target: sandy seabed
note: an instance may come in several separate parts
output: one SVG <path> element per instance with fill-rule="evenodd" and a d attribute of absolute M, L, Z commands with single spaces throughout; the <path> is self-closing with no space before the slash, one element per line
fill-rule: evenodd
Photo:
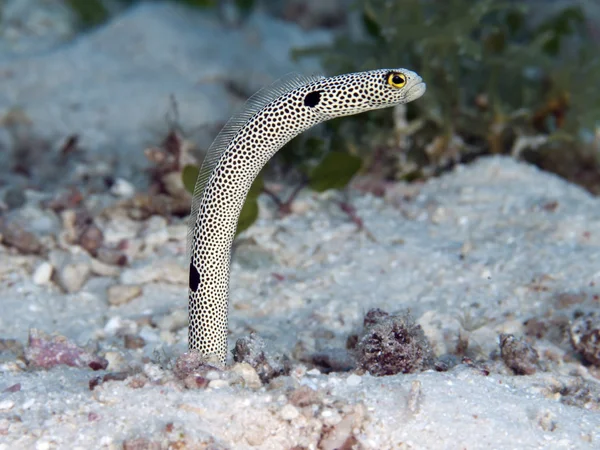
<path fill-rule="evenodd" d="M 129 219 L 101 193 L 85 202 L 110 206 L 95 218 L 106 243 L 127 241 L 128 264 L 121 268 L 100 262 L 76 246 L 65 246 L 59 235 L 65 231 L 54 213 L 39 206 L 42 194 L 31 192 L 19 215 L 35 227 L 56 225 L 57 238 L 41 240 L 50 250 L 43 256 L 26 256 L 7 246 L 0 247 L 0 338 L 0 449 L 178 448 L 243 449 L 591 449 L 600 446 L 600 373 L 572 344 L 575 323 L 584 316 L 597 325 L 600 288 L 600 201 L 581 189 L 524 164 L 500 157 L 486 158 L 421 185 L 391 185 L 382 199 L 353 190 L 349 199 L 368 232 L 358 230 L 339 207 L 341 193 L 301 193 L 288 216 L 278 218 L 269 199 L 261 197 L 261 219 L 241 237 L 232 265 L 229 344 L 253 332 L 265 339 L 270 353 L 289 357 L 289 374 L 262 380 L 251 365 L 230 361 L 227 370 L 208 370 L 186 381 L 173 368 L 187 347 L 185 221 L 155 216 L 142 220 Z M 347 337 L 361 332 L 363 316 L 373 307 L 392 312 L 408 310 L 426 334 L 437 362 L 435 368 L 418 373 L 376 377 L 358 368 L 339 372 L 335 360 L 353 355 L 346 350 Z M 499 335 L 505 333 L 521 339 L 538 353 L 528 375 L 518 375 L 500 358 Z M 63 345 L 63 354 L 44 367 L 30 334 L 48 343 Z M 60 334 L 63 338 L 44 336 L 43 332 Z"/>

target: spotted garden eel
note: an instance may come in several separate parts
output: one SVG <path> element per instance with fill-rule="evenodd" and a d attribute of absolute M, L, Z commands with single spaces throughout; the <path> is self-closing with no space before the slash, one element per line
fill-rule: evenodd
<path fill-rule="evenodd" d="M 350 115 L 410 102 L 422 96 L 427 86 L 416 73 L 403 69 L 382 69 L 330 77 L 290 75 L 261 90 L 249 99 L 242 111 L 230 119 L 209 149 L 202 166 L 194 190 L 188 237 L 188 255 L 190 259 L 189 290 L 189 347 L 191 351 L 199 351 L 208 361 L 226 362 L 227 347 L 228 305 L 231 248 L 242 206 L 253 181 L 268 160 L 285 144 L 300 133 L 317 124 L 337 117 Z"/>

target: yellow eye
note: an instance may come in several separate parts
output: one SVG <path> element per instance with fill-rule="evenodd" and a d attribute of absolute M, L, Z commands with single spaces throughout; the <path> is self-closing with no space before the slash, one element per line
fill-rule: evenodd
<path fill-rule="evenodd" d="M 405 86 L 407 80 L 405 75 L 401 73 L 397 72 L 392 72 L 388 74 L 387 79 L 388 84 L 396 88 L 401 88 Z"/>

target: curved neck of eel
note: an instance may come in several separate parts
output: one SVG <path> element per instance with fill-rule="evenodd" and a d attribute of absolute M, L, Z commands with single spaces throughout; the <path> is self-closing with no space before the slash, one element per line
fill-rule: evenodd
<path fill-rule="evenodd" d="M 279 118 L 280 123 L 272 123 L 270 127 L 286 130 L 277 135 L 263 138 L 258 146 L 246 150 L 251 152 L 251 159 L 239 155 L 245 128 L 251 125 L 255 120 L 260 121 L 263 111 L 254 116 L 234 137 L 220 159 L 206 184 L 194 228 L 190 271 L 197 270 L 198 286 L 196 291 L 189 290 L 189 349 L 200 351 L 208 361 L 217 361 L 224 364 L 226 360 L 227 344 L 227 316 L 231 250 L 237 224 L 241 210 L 252 183 L 260 171 L 271 157 L 290 140 L 305 130 L 322 121 L 319 116 L 295 129 L 289 129 L 290 125 L 283 116 Z"/>

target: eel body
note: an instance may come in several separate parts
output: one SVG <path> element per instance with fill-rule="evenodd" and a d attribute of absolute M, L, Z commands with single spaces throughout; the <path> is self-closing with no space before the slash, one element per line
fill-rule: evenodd
<path fill-rule="evenodd" d="M 196 184 L 189 223 L 188 250 L 190 261 L 189 290 L 189 349 L 198 351 L 208 359 L 225 363 L 227 351 L 228 299 L 231 248 L 242 206 L 253 181 L 267 161 L 285 144 L 300 133 L 321 122 L 334 118 L 392 106 L 412 101 L 422 96 L 427 86 L 416 73 L 403 69 L 382 69 L 327 77 L 290 75 L 263 89 L 249 99 L 242 111 L 230 119 L 209 149 L 202 166 Z"/>

